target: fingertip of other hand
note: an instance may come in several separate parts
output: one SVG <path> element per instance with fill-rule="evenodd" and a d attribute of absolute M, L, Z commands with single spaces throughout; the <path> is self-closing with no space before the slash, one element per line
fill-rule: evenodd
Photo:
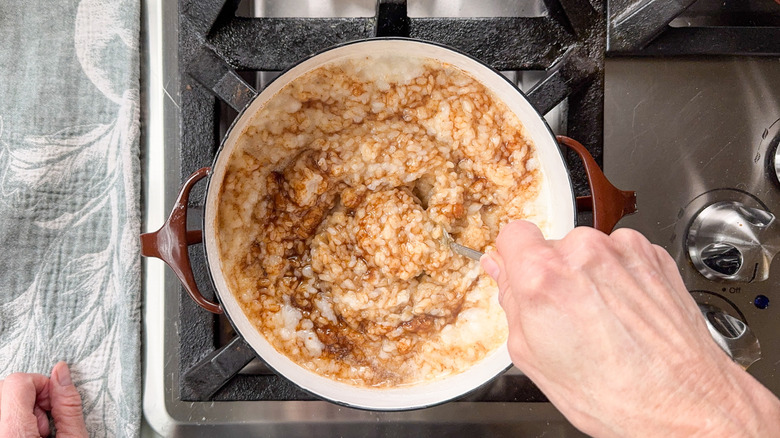
<path fill-rule="evenodd" d="M 70 370 L 65 362 L 59 362 L 53 367 L 51 376 L 52 386 L 51 415 L 59 436 L 88 437 L 84 420 L 81 397 L 76 387 L 72 381 Z"/>
<path fill-rule="evenodd" d="M 72 381 L 71 374 L 66 362 L 60 361 L 53 367 L 52 372 L 52 379 L 57 382 L 58 386 L 64 387 L 72 385 Z"/>

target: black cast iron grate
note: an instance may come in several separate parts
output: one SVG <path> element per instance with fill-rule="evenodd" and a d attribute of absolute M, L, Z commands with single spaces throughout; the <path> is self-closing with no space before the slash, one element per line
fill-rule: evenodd
<path fill-rule="evenodd" d="M 219 118 L 226 105 L 239 112 L 257 92 L 241 77 L 244 71 L 280 71 L 308 56 L 339 43 L 378 36 L 403 36 L 441 43 L 467 52 L 498 70 L 545 70 L 545 78 L 526 94 L 542 115 L 566 99 L 568 104 L 567 134 L 583 143 L 600 164 L 602 155 L 604 98 L 604 61 L 606 52 L 622 55 L 671 55 L 735 53 L 770 54 L 778 52 L 777 28 L 712 30 L 696 31 L 670 29 L 667 24 L 694 0 L 544 0 L 548 14 L 538 17 L 450 18 L 408 18 L 405 0 L 378 0 L 375 17 L 357 18 L 248 18 L 235 16 L 238 0 L 179 0 L 179 40 L 181 180 L 197 169 L 211 164 L 220 141 Z M 252 374 L 235 374 L 254 357 L 252 350 L 239 338 L 222 345 L 217 318 L 195 305 L 182 290 L 179 301 L 180 400 L 304 400 L 315 399 L 290 382 L 267 370 Z M 523 375 L 505 375 L 465 398 L 472 401 L 546 401 L 540 391 Z M 199 251 L 190 251 L 197 281 L 206 295 L 211 289 L 207 268 Z M 574 156 L 568 162 L 577 195 L 587 195 L 587 182 Z M 742 35 L 738 40 L 721 38 L 732 34 Z M 680 44 L 680 39 L 691 39 L 690 45 Z M 713 46 L 710 41 L 730 41 Z M 202 208 L 196 200 L 191 207 Z M 191 199 L 201 199 L 196 192 Z"/>

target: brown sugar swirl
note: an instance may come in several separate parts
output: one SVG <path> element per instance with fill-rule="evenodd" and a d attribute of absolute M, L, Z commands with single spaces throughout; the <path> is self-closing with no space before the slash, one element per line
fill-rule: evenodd
<path fill-rule="evenodd" d="M 497 301 L 497 287 L 476 263 L 454 254 L 439 242 L 443 225 L 459 243 L 484 251 L 490 248 L 502 225 L 513 219 L 532 219 L 544 226 L 544 212 L 538 201 L 542 176 L 533 146 L 516 115 L 477 81 L 457 68 L 433 60 L 379 55 L 369 58 L 336 61 L 304 74 L 283 88 L 253 118 L 229 160 L 218 203 L 217 220 L 219 251 L 228 285 L 257 329 L 275 348 L 300 365 L 325 377 L 358 386 L 393 387 L 432 381 L 467 370 L 507 341 L 506 320 Z"/>

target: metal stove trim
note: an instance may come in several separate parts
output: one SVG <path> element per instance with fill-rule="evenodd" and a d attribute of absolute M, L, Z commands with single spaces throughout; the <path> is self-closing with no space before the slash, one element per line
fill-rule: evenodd
<path fill-rule="evenodd" d="M 169 109 L 179 106 L 167 89 L 177 90 L 179 85 L 171 86 L 171 81 L 177 82 L 175 75 L 169 75 L 171 65 L 164 66 L 163 50 L 166 45 L 164 39 L 170 40 L 172 32 L 164 32 L 163 8 L 170 7 L 172 3 L 161 0 L 143 0 L 142 5 L 142 20 L 146 31 L 143 42 L 146 48 L 145 59 L 147 65 L 142 67 L 145 102 L 148 106 L 145 116 L 144 173 L 146 180 L 143 188 L 145 203 L 143 224 L 146 231 L 155 230 L 165 219 L 166 192 L 165 188 L 170 182 L 167 176 L 171 166 L 170 159 L 178 161 L 178 157 L 166 157 L 163 145 L 167 136 L 175 135 L 165 130 L 174 115 Z M 166 274 L 166 265 L 159 259 L 143 258 L 143 269 L 143 410 L 144 420 L 155 432 L 168 436 L 171 431 L 174 420 L 167 409 L 164 376 L 164 352 L 163 339 L 160 335 L 164 332 L 165 304 L 165 283 L 170 280 Z"/>

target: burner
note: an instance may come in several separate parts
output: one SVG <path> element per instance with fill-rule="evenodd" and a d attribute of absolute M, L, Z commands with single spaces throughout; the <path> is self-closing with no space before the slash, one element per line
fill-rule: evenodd
<path fill-rule="evenodd" d="M 539 112 L 545 114 L 565 99 L 568 104 L 567 133 L 585 143 L 598 161 L 601 155 L 603 108 L 603 77 L 605 28 L 603 15 L 586 3 L 563 6 L 554 2 L 547 3 L 547 15 L 536 17 L 448 18 L 410 18 L 404 1 L 378 1 L 374 18 L 252 18 L 237 16 L 235 2 L 213 9 L 206 9 L 182 0 L 179 35 L 179 70 L 181 78 L 182 157 L 181 174 L 183 178 L 196 169 L 210 164 L 224 129 L 257 92 L 250 84 L 255 73 L 278 72 L 313 54 L 339 43 L 376 36 L 402 36 L 438 42 L 461 50 L 502 71 L 544 70 L 548 72 L 527 94 Z M 192 348 L 192 340 L 181 337 L 181 400 L 310 400 L 314 398 L 263 366 L 252 366 L 249 371 L 232 377 L 254 357 L 249 347 L 239 339 L 210 346 L 199 340 L 193 343 L 205 347 L 205 351 Z M 471 396 L 468 400 L 537 402 L 547 400 L 526 377 L 518 373 L 509 373 Z M 187 296 L 182 296 L 179 315 L 182 327 L 193 327 L 186 335 L 211 340 L 232 336 L 225 318 L 215 325 L 212 316 L 193 308 Z M 204 258 L 192 251 L 193 270 L 200 274 L 202 290 L 212 291 Z M 586 194 L 587 181 L 577 161 L 569 162 L 578 195 Z"/>

